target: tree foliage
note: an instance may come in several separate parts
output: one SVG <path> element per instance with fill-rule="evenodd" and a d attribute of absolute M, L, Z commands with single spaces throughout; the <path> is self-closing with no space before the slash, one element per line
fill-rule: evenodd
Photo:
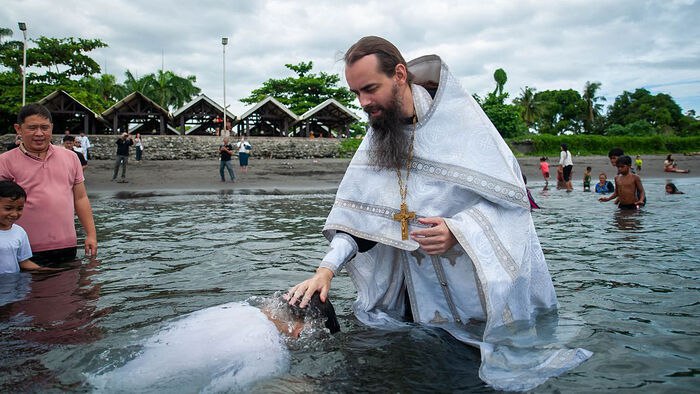
<path fill-rule="evenodd" d="M 669 95 L 661 93 L 654 95 L 645 89 L 638 89 L 633 92 L 624 91 L 620 96 L 618 96 L 608 111 L 607 118 L 608 123 L 611 127 L 615 125 L 626 127 L 631 130 L 628 126 L 635 124 L 639 125 L 640 121 L 648 123 L 651 127 L 653 133 L 673 134 L 678 131 L 681 131 L 681 127 L 684 116 L 681 109 Z"/>
<path fill-rule="evenodd" d="M 497 94 L 492 92 L 488 94 L 483 101 L 477 96 L 474 97 L 503 138 L 512 138 L 523 134 L 527 132 L 527 126 L 521 116 L 520 108 L 516 105 L 505 103 L 505 99 L 508 97 L 508 93 Z"/>
<path fill-rule="evenodd" d="M 322 72 L 318 74 L 311 73 L 313 62 L 301 62 L 295 65 L 291 64 L 285 64 L 286 68 L 294 72 L 297 76 L 278 79 L 270 79 L 264 82 L 262 87 L 253 90 L 249 96 L 239 100 L 246 104 L 252 105 L 264 100 L 267 96 L 271 96 L 289 108 L 295 114 L 300 115 L 331 97 L 349 108 L 358 108 L 353 103 L 355 97 L 347 88 L 338 86 L 340 79 L 339 75 Z"/>
<path fill-rule="evenodd" d="M 537 129 L 540 133 L 556 135 L 567 133 L 568 134 L 577 134 L 581 132 L 583 116 L 586 110 L 586 105 L 580 94 L 571 88 L 566 90 L 548 90 L 535 93 L 534 99 L 541 103 L 539 115 L 536 124 Z"/>
<path fill-rule="evenodd" d="M 541 112 L 541 102 L 536 99 L 535 96 L 536 89 L 527 86 L 523 89 L 521 89 L 521 95 L 512 101 L 514 104 L 519 107 L 521 119 L 525 122 L 528 130 L 533 126 L 539 117 Z"/>
<path fill-rule="evenodd" d="M 148 74 L 141 77 L 135 77 L 131 71 L 127 70 L 125 73 L 125 80 L 123 84 L 114 86 L 112 92 L 114 98 L 120 100 L 135 91 L 140 92 L 161 106 L 172 111 L 183 106 L 201 92 L 201 89 L 196 86 L 196 78 L 194 75 L 184 76 L 180 76 L 169 70 L 165 71 L 159 70 L 155 73 Z"/>
<path fill-rule="evenodd" d="M 593 133 L 601 128 L 596 126 L 603 124 L 597 120 L 599 120 L 603 106 L 597 101 L 605 101 L 607 100 L 603 97 L 596 96 L 597 92 L 601 86 L 601 82 L 593 82 L 587 81 L 585 85 L 582 97 L 586 104 L 586 111 L 583 124 L 584 128 L 587 133 Z"/>

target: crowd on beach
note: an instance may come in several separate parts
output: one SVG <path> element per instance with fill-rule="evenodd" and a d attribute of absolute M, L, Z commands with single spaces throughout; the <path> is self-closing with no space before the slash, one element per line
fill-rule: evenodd
<path fill-rule="evenodd" d="M 616 171 L 613 181 L 609 180 L 606 171 L 601 171 L 598 175 L 598 182 L 592 185 L 593 171 L 592 166 L 587 166 L 583 173 L 582 184 L 583 192 L 593 192 L 604 195 L 598 201 L 605 202 L 614 200 L 619 209 L 639 209 L 646 204 L 646 194 L 642 183 L 641 176 L 643 169 L 643 160 L 639 154 L 633 159 L 625 154 L 621 148 L 613 148 L 607 153 L 611 165 Z M 561 150 L 560 159 L 556 167 L 556 189 L 572 192 L 574 188 L 572 180 L 573 166 L 573 160 L 567 144 L 561 144 Z M 543 191 L 549 190 L 550 166 L 548 157 L 542 156 L 540 160 L 540 171 L 545 182 Z M 681 173 L 689 173 L 689 170 L 679 169 L 676 161 L 670 153 L 664 161 L 664 172 Z M 670 194 L 685 194 L 672 182 L 668 181 L 665 186 L 665 193 Z M 539 208 L 528 191 L 533 209 Z"/>

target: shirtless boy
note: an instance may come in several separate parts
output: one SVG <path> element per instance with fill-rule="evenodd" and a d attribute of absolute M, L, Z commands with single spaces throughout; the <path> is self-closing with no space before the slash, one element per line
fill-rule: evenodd
<path fill-rule="evenodd" d="M 640 176 L 631 173 L 632 160 L 631 157 L 625 155 L 617 158 L 616 165 L 618 169 L 618 174 L 615 178 L 615 191 L 609 196 L 599 198 L 599 201 L 604 202 L 617 198 L 618 209 L 638 209 L 645 204 L 645 193 Z"/>

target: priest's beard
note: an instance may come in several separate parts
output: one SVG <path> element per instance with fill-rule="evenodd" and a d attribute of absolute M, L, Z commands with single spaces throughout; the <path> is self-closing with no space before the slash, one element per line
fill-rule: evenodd
<path fill-rule="evenodd" d="M 373 129 L 373 136 L 372 145 L 369 150 L 368 156 L 369 164 L 378 170 L 385 169 L 400 169 L 404 167 L 408 157 L 409 143 L 410 145 L 409 137 L 405 131 L 405 125 L 402 119 L 402 113 L 401 102 L 398 96 L 398 86 L 394 85 L 392 89 L 392 99 L 387 106 L 375 105 L 368 106 L 363 109 L 369 114 L 377 108 L 381 109 L 381 114 L 374 118 L 370 118 L 370 124 Z"/>

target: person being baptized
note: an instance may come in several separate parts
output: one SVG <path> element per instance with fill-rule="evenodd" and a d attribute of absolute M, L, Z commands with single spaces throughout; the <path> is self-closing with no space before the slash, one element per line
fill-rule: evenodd
<path fill-rule="evenodd" d="M 245 301 L 227 303 L 196 311 L 170 322 L 143 343 L 141 351 L 132 359 L 115 369 L 88 377 L 88 382 L 97 390 L 103 392 L 165 392 L 192 391 L 203 392 L 240 391 L 261 380 L 281 375 L 289 369 L 289 342 L 307 338 L 314 341 L 341 331 L 330 299 L 323 303 L 316 292 L 308 306 L 302 309 L 295 305 L 289 306 L 287 301 L 277 295 L 271 298 L 253 297 Z"/>

